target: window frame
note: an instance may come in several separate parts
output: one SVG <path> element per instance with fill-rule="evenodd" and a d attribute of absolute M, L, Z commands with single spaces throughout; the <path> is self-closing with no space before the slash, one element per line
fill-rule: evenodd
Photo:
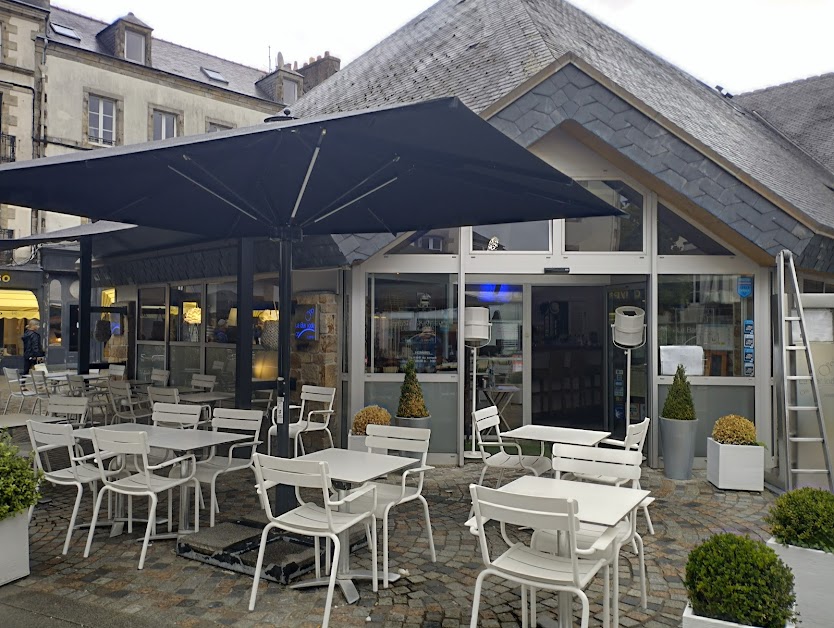
<path fill-rule="evenodd" d="M 180 137 L 180 129 L 179 129 L 181 117 L 179 113 L 159 107 L 151 107 L 151 116 L 150 141 L 156 141 Z M 173 119 L 173 135 L 169 137 L 165 135 L 165 126 L 164 121 L 166 116 L 171 116 Z M 157 114 L 162 115 L 163 123 L 161 125 L 162 137 L 155 137 L 155 119 Z"/>
<path fill-rule="evenodd" d="M 287 105 L 291 105 L 295 104 L 298 100 L 300 96 L 300 87 L 299 82 L 288 77 L 284 76 L 282 79 L 282 96 L 283 104 Z M 292 101 L 288 100 L 286 92 L 286 87 L 288 84 L 292 84 L 294 91 L 294 97 Z"/>
<path fill-rule="evenodd" d="M 101 95 L 97 93 L 89 92 L 87 99 L 87 118 L 88 122 L 87 131 L 87 142 L 92 145 L 105 147 L 112 146 L 116 146 L 118 142 L 118 100 L 111 97 Z M 106 101 L 112 103 L 113 108 L 112 119 L 112 133 L 113 137 L 112 142 L 108 143 L 103 136 L 103 121 L 105 117 L 103 106 Z M 93 99 L 97 99 L 99 103 L 98 113 L 96 113 L 98 120 L 98 129 L 99 133 L 97 137 L 93 137 L 89 123 L 90 114 L 93 113 L 92 106 Z"/>
<path fill-rule="evenodd" d="M 527 221 L 532 223 L 541 222 L 547 222 L 548 245 L 546 249 L 516 250 L 498 250 L 492 251 L 484 249 L 475 249 L 474 242 L 475 230 L 481 227 L 490 225 L 480 225 L 470 226 L 468 238 L 465 238 L 468 243 L 468 251 L 470 255 L 487 257 L 492 256 L 499 256 L 501 257 L 513 255 L 533 256 L 552 255 L 554 251 L 554 219 L 548 219 L 540 221 Z M 508 223 L 499 226 L 507 226 L 515 224 L 529 224 L 528 223 Z"/>
<path fill-rule="evenodd" d="M 129 28 L 125 28 L 124 39 L 124 60 L 143 65 L 147 65 L 147 36 L 140 32 Z M 137 37 L 141 42 L 141 60 L 134 59 L 127 55 L 129 49 L 128 40 L 131 35 Z"/>

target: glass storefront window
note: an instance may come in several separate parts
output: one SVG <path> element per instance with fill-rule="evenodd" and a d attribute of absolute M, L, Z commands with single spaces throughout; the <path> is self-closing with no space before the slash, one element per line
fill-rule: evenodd
<path fill-rule="evenodd" d="M 626 216 L 614 217 L 600 217 L 569 219 L 565 220 L 565 231 L 564 244 L 566 252 L 640 252 L 644 251 L 643 240 L 643 195 L 621 181 L 581 181 L 581 185 L 606 202 L 626 212 Z"/>
<path fill-rule="evenodd" d="M 205 353 L 205 373 L 211 375 L 215 375 L 217 379 L 215 390 L 223 392 L 233 392 L 235 388 L 236 361 L 236 350 L 233 348 L 215 346 L 206 348 Z"/>
<path fill-rule="evenodd" d="M 165 369 L 165 349 L 163 345 L 149 344 L 141 343 L 137 345 L 137 367 L 136 378 L 140 380 L 149 381 L 153 369 Z"/>
<path fill-rule="evenodd" d="M 658 201 L 658 228 L 657 237 L 658 255 L 734 255 L 728 250 L 668 208 L 662 203 Z"/>
<path fill-rule="evenodd" d="M 420 373 L 453 372 L 457 371 L 457 311 L 457 292 L 453 275 L 411 274 L 405 275 L 375 274 L 369 276 L 367 336 L 366 341 L 366 372 L 393 373 L 402 372 L 407 361 L 413 358 Z"/>
<path fill-rule="evenodd" d="M 62 313 L 62 308 L 61 304 L 50 304 L 49 309 L 48 345 L 61 347 L 62 329 L 61 321 Z"/>
<path fill-rule="evenodd" d="M 190 385 L 193 374 L 202 372 L 200 362 L 200 348 L 196 346 L 171 345 L 169 348 L 169 354 L 170 386 L 186 386 Z"/>
<path fill-rule="evenodd" d="M 658 279 L 658 332 L 661 375 L 673 375 L 678 363 L 688 365 L 688 375 L 727 376 L 753 376 L 755 368 L 754 313 L 753 277 L 740 275 L 661 275 Z"/>
<path fill-rule="evenodd" d="M 439 229 L 417 232 L 390 252 L 392 254 L 459 254 L 459 227 L 449 229 Z"/>
<path fill-rule="evenodd" d="M 237 287 L 235 282 L 219 284 L 208 284 L 206 295 L 206 342 L 229 343 L 235 343 L 237 336 L 238 315 L 237 306 Z"/>
<path fill-rule="evenodd" d="M 169 340 L 185 342 L 200 342 L 200 330 L 203 318 L 202 297 L 202 285 L 188 285 L 186 286 L 171 286 L 170 291 L 169 316 Z"/>
<path fill-rule="evenodd" d="M 139 320 L 137 340 L 165 341 L 166 301 L 166 289 L 161 287 L 139 289 Z"/>
<path fill-rule="evenodd" d="M 496 225 L 482 225 L 472 227 L 472 251 L 503 252 L 509 251 L 524 252 L 549 252 L 551 248 L 550 240 L 551 230 L 551 221 L 536 221 L 532 222 L 515 223 Z"/>

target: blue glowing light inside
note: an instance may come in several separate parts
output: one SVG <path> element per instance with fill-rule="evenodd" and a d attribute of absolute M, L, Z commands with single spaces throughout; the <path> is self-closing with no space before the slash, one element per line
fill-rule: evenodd
<path fill-rule="evenodd" d="M 510 286 L 502 284 L 482 284 L 478 293 L 478 297 L 481 302 L 494 303 L 508 303 L 513 299 L 512 289 Z"/>

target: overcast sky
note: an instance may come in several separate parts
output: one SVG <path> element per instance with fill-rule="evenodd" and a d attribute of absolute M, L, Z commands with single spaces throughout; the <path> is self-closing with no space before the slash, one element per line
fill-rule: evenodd
<path fill-rule="evenodd" d="M 834 0 L 571 0 L 575 4 L 714 87 L 717 83 L 734 93 L 833 71 L 834 61 L 831 26 L 834 21 Z M 327 50 L 342 59 L 343 66 L 431 5 L 436 0 L 307 0 L 295 3 L 266 0 L 237 0 L 231 3 L 214 0 L 54 0 L 52 4 L 109 22 L 130 11 L 154 28 L 157 37 L 267 70 L 271 45 L 273 63 L 279 49 L 287 62 L 302 62 Z"/>

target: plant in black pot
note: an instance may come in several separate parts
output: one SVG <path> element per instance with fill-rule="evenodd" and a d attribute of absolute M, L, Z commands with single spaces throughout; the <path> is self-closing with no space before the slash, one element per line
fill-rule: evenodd
<path fill-rule="evenodd" d="M 403 427 L 429 428 L 431 417 L 426 406 L 421 386 L 417 378 L 416 367 L 414 360 L 409 360 L 404 368 L 405 375 L 401 389 L 398 407 L 395 419 L 396 425 Z M 420 458 L 420 454 L 410 454 L 403 453 L 401 455 Z"/>
<path fill-rule="evenodd" d="M 662 410 L 660 419 L 662 452 L 664 460 L 664 472 L 667 478 L 678 480 L 690 480 L 694 458 L 697 423 L 695 410 L 690 387 L 683 365 L 678 365 L 672 384 Z"/>

